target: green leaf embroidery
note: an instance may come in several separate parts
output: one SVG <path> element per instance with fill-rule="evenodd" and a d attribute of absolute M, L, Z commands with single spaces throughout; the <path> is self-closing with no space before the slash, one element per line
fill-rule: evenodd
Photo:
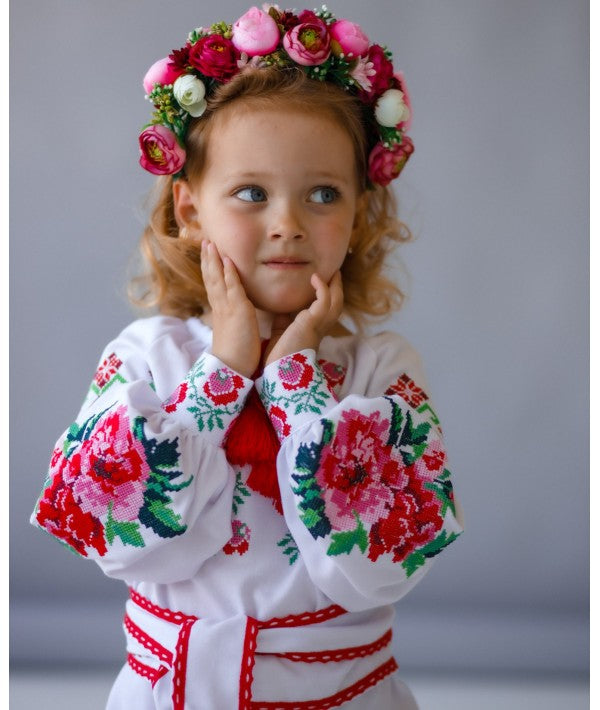
<path fill-rule="evenodd" d="M 112 544 L 116 536 L 120 538 L 124 545 L 129 545 L 137 547 L 144 547 L 145 545 L 143 538 L 139 532 L 139 527 L 136 522 L 128 521 L 117 521 L 112 516 L 112 502 L 110 502 L 108 508 L 108 516 L 105 528 L 105 533 L 108 544 Z"/>
<path fill-rule="evenodd" d="M 421 567 L 425 564 L 426 560 L 435 556 L 441 552 L 446 547 L 459 537 L 459 533 L 452 533 L 448 536 L 446 531 L 442 531 L 435 539 L 426 545 L 416 550 L 412 553 L 402 562 L 402 566 L 409 577 Z"/>
<path fill-rule="evenodd" d="M 356 545 L 364 555 L 368 546 L 368 536 L 358 514 L 354 510 L 353 514 L 357 522 L 357 526 L 354 530 L 334 533 L 330 536 L 332 541 L 327 551 L 328 555 L 334 556 L 342 554 L 349 554 Z"/>
<path fill-rule="evenodd" d="M 277 545 L 282 548 L 282 553 L 289 557 L 288 558 L 289 565 L 293 565 L 299 557 L 299 550 L 297 546 L 295 541 L 290 533 L 287 533 L 281 540 L 277 542 Z"/>

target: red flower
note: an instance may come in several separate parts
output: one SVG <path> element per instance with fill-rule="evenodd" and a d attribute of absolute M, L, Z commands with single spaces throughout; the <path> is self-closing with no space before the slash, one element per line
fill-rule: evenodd
<path fill-rule="evenodd" d="M 329 390 L 333 392 L 334 388 L 342 384 L 343 384 L 346 374 L 347 368 L 320 358 L 318 362 L 326 379 Z"/>
<path fill-rule="evenodd" d="M 178 387 L 169 398 L 162 406 L 165 411 L 169 413 L 175 412 L 179 404 L 184 401 L 187 393 L 188 386 L 187 382 L 183 381 Z"/>
<path fill-rule="evenodd" d="M 288 390 L 294 390 L 306 388 L 313 379 L 314 371 L 313 367 L 308 362 L 306 356 L 301 353 L 296 354 L 282 358 L 279 365 L 278 374 L 284 388 Z"/>
<path fill-rule="evenodd" d="M 369 550 L 368 557 L 375 562 L 384 553 L 393 553 L 393 562 L 401 562 L 416 549 L 430 543 L 444 522 L 439 513 L 441 504 L 434 493 L 421 487 L 413 482 L 403 490 L 396 492 L 393 504 L 388 515 L 375 523 L 369 533 Z"/>
<path fill-rule="evenodd" d="M 189 50 L 189 63 L 207 77 L 212 77 L 224 82 L 238 72 L 237 62 L 239 55 L 232 42 L 219 34 L 212 34 L 200 38 Z"/>
<path fill-rule="evenodd" d="M 232 521 L 232 528 L 233 534 L 230 540 L 223 548 L 223 552 L 226 554 L 231 555 L 235 553 L 241 555 L 245 554 L 248 550 L 251 531 L 248 525 L 236 519 Z"/>
<path fill-rule="evenodd" d="M 368 175 L 370 180 L 374 183 L 384 186 L 388 184 L 399 176 L 410 156 L 414 151 L 414 146 L 412 141 L 409 136 L 404 135 L 401 143 L 394 144 L 391 148 L 387 148 L 380 142 L 376 144 L 369 155 L 368 166 Z"/>
<path fill-rule="evenodd" d="M 394 384 L 393 384 L 386 390 L 385 394 L 391 395 L 396 394 L 403 398 L 408 403 L 415 408 L 419 406 L 428 399 L 426 393 L 420 388 L 416 384 L 406 373 L 403 373 Z"/>
<path fill-rule="evenodd" d="M 94 379 L 98 387 L 101 389 L 108 383 L 117 372 L 123 362 L 117 357 L 115 353 L 112 353 L 100 364 L 95 374 Z"/>
<path fill-rule="evenodd" d="M 101 523 L 95 516 L 88 512 L 83 512 L 75 498 L 71 489 L 63 480 L 61 476 L 56 476 L 51 485 L 45 491 L 39 504 L 36 519 L 41 526 L 56 537 L 62 540 L 83 556 L 88 556 L 86 548 L 94 548 L 102 557 L 107 551 L 103 527 Z"/>
<path fill-rule="evenodd" d="M 186 43 L 186 46 L 178 50 L 173 50 L 169 56 L 170 66 L 175 70 L 185 71 L 190 63 L 189 57 L 190 49 L 190 45 Z"/>
<path fill-rule="evenodd" d="M 281 440 L 288 436 L 291 432 L 291 428 L 287 420 L 287 416 L 284 410 L 276 405 L 272 405 L 269 409 L 269 417 L 274 428 L 278 435 L 278 438 Z"/>
<path fill-rule="evenodd" d="M 374 43 L 369 49 L 367 57 L 367 61 L 371 62 L 375 71 L 374 75 L 370 77 L 371 83 L 371 89 L 367 91 L 364 90 L 359 92 L 359 99 L 365 103 L 372 103 L 388 89 L 392 87 L 394 76 L 394 71 L 392 63 L 386 56 L 382 47 Z"/>
<path fill-rule="evenodd" d="M 238 397 L 238 392 L 244 385 L 243 379 L 231 370 L 227 368 L 221 368 L 211 374 L 203 387 L 204 391 L 214 404 L 219 405 L 228 404 L 235 401 Z"/>

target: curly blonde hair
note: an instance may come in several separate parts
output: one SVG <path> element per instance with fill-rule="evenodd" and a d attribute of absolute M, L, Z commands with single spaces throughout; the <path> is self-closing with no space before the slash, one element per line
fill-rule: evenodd
<path fill-rule="evenodd" d="M 372 147 L 367 137 L 374 132 L 368 130 L 369 115 L 352 96 L 333 84 L 309 79 L 301 69 L 248 68 L 218 88 L 209 100 L 206 112 L 191 124 L 186 136 L 186 162 L 182 178 L 192 182 L 200 177 L 205 162 L 206 146 L 219 114 L 226 108 L 279 108 L 283 103 L 288 108 L 313 115 L 319 112 L 331 118 L 348 132 L 354 146 L 358 181 L 362 197 L 359 201 L 351 243 L 352 248 L 341 268 L 344 291 L 344 312 L 360 330 L 368 318 L 383 317 L 402 306 L 404 295 L 403 291 L 383 273 L 388 255 L 399 242 L 407 241 L 412 237 L 409 229 L 397 217 L 396 198 L 389 187 L 367 185 L 367 157 Z M 158 178 L 150 197 L 150 216 L 141 240 L 141 251 L 146 263 L 146 272 L 131 281 L 130 297 L 137 306 L 157 307 L 161 313 L 183 318 L 203 315 L 208 303 L 200 269 L 200 242 L 190 238 L 181 233 L 175 217 L 171 175 Z"/>

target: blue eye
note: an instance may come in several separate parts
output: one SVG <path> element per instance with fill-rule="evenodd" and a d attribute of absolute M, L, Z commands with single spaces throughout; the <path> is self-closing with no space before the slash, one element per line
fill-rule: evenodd
<path fill-rule="evenodd" d="M 328 204 L 333 202 L 340 197 L 340 193 L 336 188 L 332 187 L 321 187 L 314 190 L 311 194 L 311 201 L 321 204 Z"/>
<path fill-rule="evenodd" d="M 242 188 L 235 193 L 235 196 L 239 198 L 240 200 L 248 202 L 262 202 L 266 201 L 266 195 L 265 191 L 261 188 L 254 186 L 251 186 Z"/>

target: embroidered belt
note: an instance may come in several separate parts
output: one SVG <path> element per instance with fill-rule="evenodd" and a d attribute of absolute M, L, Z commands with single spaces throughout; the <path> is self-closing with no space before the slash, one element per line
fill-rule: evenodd
<path fill-rule="evenodd" d="M 262 620 L 241 615 L 221 622 L 215 622 L 158 606 L 131 588 L 124 625 L 128 640 L 128 664 L 133 671 L 149 680 L 163 707 L 172 706 L 173 710 L 221 710 L 226 707 L 241 710 L 328 710 L 349 701 L 374 686 L 399 668 L 389 649 L 393 633 L 389 627 L 381 633 L 382 627 L 390 625 L 386 615 L 368 627 L 375 629 L 378 637 L 368 643 L 325 650 L 311 650 L 326 647 L 332 636 L 332 628 L 328 623 L 349 613 L 336 604 L 314 612 Z M 282 658 L 293 663 L 326 664 L 367 659 L 370 671 L 355 680 L 350 673 L 351 682 L 342 690 L 321 698 L 306 700 L 253 700 L 253 684 L 257 657 L 264 659 Z M 364 622 L 355 626 L 337 626 L 332 637 L 343 643 L 353 637 L 364 640 L 367 633 Z M 303 635 L 290 651 L 291 638 L 286 629 L 305 628 L 301 636 L 294 632 L 295 640 Z M 173 676 L 171 684 L 157 684 L 162 677 L 169 673 Z M 232 682 L 232 672 L 239 678 L 239 682 Z M 305 686 L 311 682 L 309 673 Z M 354 664 L 351 672 L 356 675 Z"/>

